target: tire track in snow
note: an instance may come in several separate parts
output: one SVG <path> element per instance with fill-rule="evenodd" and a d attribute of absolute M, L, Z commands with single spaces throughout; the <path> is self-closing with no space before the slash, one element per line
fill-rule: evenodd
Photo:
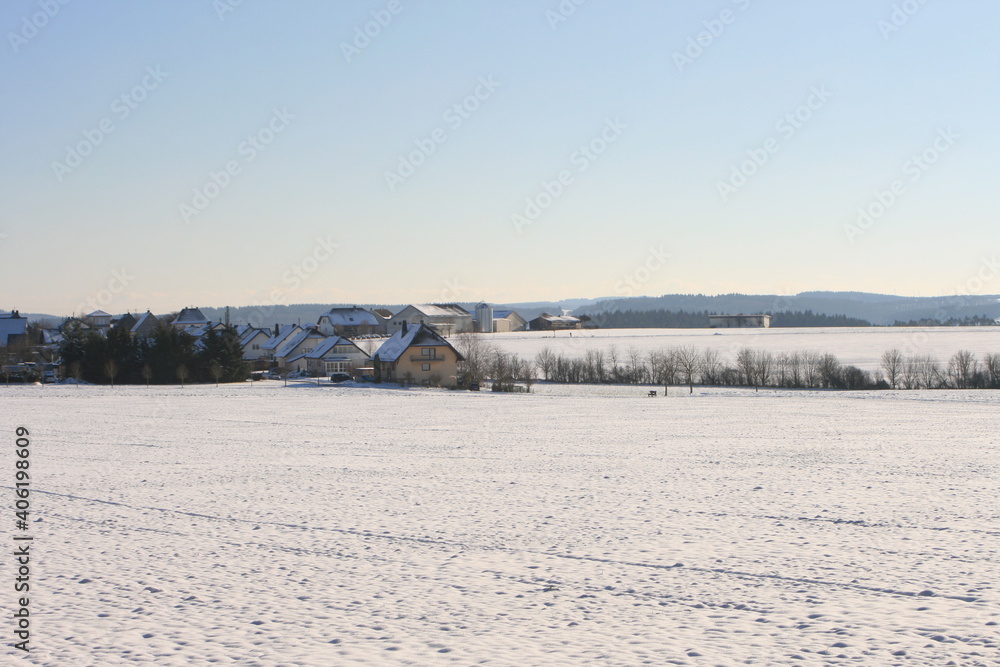
<path fill-rule="evenodd" d="M 33 492 L 70 499 L 122 507 L 135 510 L 149 510 L 212 520 L 289 528 L 294 530 L 331 532 L 359 537 L 423 544 L 428 544 L 520 554 L 531 554 L 573 560 L 660 570 L 679 570 L 710 575 L 722 574 L 739 578 L 759 581 L 764 580 L 798 584 L 807 584 L 910 598 L 924 596 L 968 602 L 978 602 L 979 598 L 969 596 L 937 594 L 929 591 L 915 592 L 803 577 L 794 577 L 777 574 L 764 574 L 732 569 L 687 566 L 681 563 L 668 565 L 601 558 L 594 556 L 577 556 L 569 554 L 508 547 L 474 545 L 445 539 L 396 535 L 352 529 L 316 526 L 226 517 L 166 508 L 130 505 L 125 503 L 33 489 Z"/>

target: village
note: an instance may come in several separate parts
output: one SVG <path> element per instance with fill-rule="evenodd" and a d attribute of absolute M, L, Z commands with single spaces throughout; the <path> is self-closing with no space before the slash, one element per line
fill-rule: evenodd
<path fill-rule="evenodd" d="M 242 373 L 230 374 L 230 379 L 275 379 L 328 378 L 335 383 L 348 380 L 448 387 L 470 384 L 470 379 L 461 377 L 459 365 L 465 358 L 452 341 L 461 334 L 543 330 L 550 331 L 580 329 L 584 322 L 575 316 L 543 314 L 527 321 L 516 312 L 480 302 L 471 313 L 459 304 L 409 304 L 395 313 L 383 308 L 333 307 L 312 324 L 276 324 L 266 327 L 248 323 L 234 324 L 228 321 L 210 321 L 198 307 L 185 307 L 175 315 L 156 316 L 148 310 L 142 314 L 127 313 L 117 318 L 102 310 L 67 319 L 55 329 L 28 327 L 28 320 L 15 310 L 0 316 L 0 349 L 6 380 L 51 382 L 80 380 L 84 368 L 78 361 L 64 358 L 69 336 L 124 336 L 140 345 L 165 329 L 189 338 L 195 350 L 204 350 L 209 340 L 227 331 L 238 344 L 238 358 L 245 362 Z M 109 365 L 100 369 L 112 382 L 122 369 Z M 191 373 L 186 368 L 178 379 L 183 383 Z"/>

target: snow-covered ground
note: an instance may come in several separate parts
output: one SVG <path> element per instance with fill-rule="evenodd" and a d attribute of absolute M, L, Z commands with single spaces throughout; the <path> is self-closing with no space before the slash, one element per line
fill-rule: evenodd
<path fill-rule="evenodd" d="M 314 665 L 370 664 L 621 665 L 843 664 L 1000 665 L 1000 462 L 1000 392 L 952 391 L 862 393 L 712 390 L 647 399 L 646 388 L 541 386 L 531 395 L 263 383 L 251 385 L 178 387 L 0 386 L 0 421 L 6 433 L 0 485 L 12 486 L 14 427 L 32 430 L 33 510 L 32 653 L 16 665 Z M 13 571 L 8 556 L 0 604 L 10 614 Z M 4 653 L 19 658 L 8 619 Z M 11 515 L 5 550 L 13 549 Z"/>
<path fill-rule="evenodd" d="M 1000 327 L 915 327 L 720 329 L 602 329 L 550 332 L 520 332 L 491 334 L 491 339 L 504 350 L 516 353 L 526 359 L 533 359 L 540 350 L 548 346 L 554 353 L 581 358 L 589 348 L 608 352 L 612 344 L 618 350 L 620 363 L 626 358 L 630 347 L 640 351 L 644 360 L 649 352 L 676 346 L 693 346 L 700 351 L 709 348 L 718 350 L 725 361 L 732 363 L 739 349 L 746 347 L 779 352 L 810 351 L 835 354 L 841 362 L 871 371 L 878 369 L 880 358 L 885 351 L 896 348 L 908 356 L 931 356 L 944 364 L 958 350 L 972 350 L 980 360 L 986 353 L 1000 353 Z"/>

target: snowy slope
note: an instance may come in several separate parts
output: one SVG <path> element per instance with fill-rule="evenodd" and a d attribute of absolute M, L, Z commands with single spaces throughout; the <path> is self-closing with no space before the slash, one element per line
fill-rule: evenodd
<path fill-rule="evenodd" d="M 19 423 L 33 430 L 36 581 L 32 599 L 35 649 L 23 665 L 198 664 L 283 665 L 389 664 L 604 665 L 671 664 L 1000 664 L 999 467 L 1000 393 L 951 391 L 859 393 L 713 390 L 650 400 L 643 390 L 545 386 L 535 395 L 265 384 L 218 387 L 0 387 L 0 422 L 8 433 Z M 3 448 L 3 471 L 13 469 L 11 447 Z"/>

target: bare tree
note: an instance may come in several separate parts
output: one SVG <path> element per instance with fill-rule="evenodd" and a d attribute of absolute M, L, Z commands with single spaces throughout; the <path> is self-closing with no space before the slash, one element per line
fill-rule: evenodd
<path fill-rule="evenodd" d="M 216 359 L 212 359 L 209 365 L 209 369 L 211 374 L 214 378 L 216 382 L 216 386 L 218 387 L 220 379 L 224 373 L 224 369 L 221 363 Z"/>
<path fill-rule="evenodd" d="M 881 360 L 881 368 L 885 371 L 886 377 L 892 389 L 896 389 L 898 381 L 902 372 L 903 362 L 903 355 L 899 350 L 894 348 L 883 353 Z"/>
<path fill-rule="evenodd" d="M 717 384 L 720 378 L 721 362 L 718 350 L 712 349 L 705 349 L 702 353 L 699 370 L 703 384 Z"/>
<path fill-rule="evenodd" d="M 536 355 L 535 360 L 535 364 L 544 376 L 544 379 L 548 380 L 552 378 L 557 364 L 557 357 L 553 351 L 548 347 L 543 347 Z"/>
<path fill-rule="evenodd" d="M 996 354 L 986 354 L 984 357 L 984 366 L 987 376 L 987 380 L 991 388 L 1000 388 L 1000 353 Z"/>
<path fill-rule="evenodd" d="M 694 379 L 700 365 L 700 356 L 697 350 L 692 346 L 684 346 L 675 348 L 674 353 L 677 367 L 683 379 L 685 384 L 689 385 L 690 392 L 693 393 L 693 389 Z"/>
<path fill-rule="evenodd" d="M 109 379 L 112 387 L 114 387 L 114 380 L 120 371 L 117 362 L 113 359 L 108 359 L 103 366 L 104 373 Z"/>
<path fill-rule="evenodd" d="M 913 356 L 904 358 L 901 369 L 899 381 L 906 390 L 919 389 L 921 381 L 921 376 L 923 369 L 923 363 L 920 357 Z"/>
<path fill-rule="evenodd" d="M 978 362 L 973 353 L 967 350 L 959 350 L 949 359 L 947 371 L 948 376 L 952 383 L 956 388 L 965 389 L 972 387 L 976 376 L 978 372 Z"/>
<path fill-rule="evenodd" d="M 757 371 L 756 357 L 757 357 L 756 351 L 750 348 L 742 348 L 737 352 L 736 359 L 736 363 L 743 379 L 744 384 L 756 387 Z"/>
<path fill-rule="evenodd" d="M 176 374 L 180 381 L 183 388 L 185 381 L 189 376 L 189 371 L 188 367 L 184 364 L 179 364 L 176 369 Z"/>
<path fill-rule="evenodd" d="M 142 366 L 141 373 L 142 377 L 146 380 L 147 388 L 153 375 L 152 367 L 147 363 Z"/>
<path fill-rule="evenodd" d="M 478 383 L 486 377 L 494 356 L 495 348 L 487 338 L 480 334 L 467 332 L 457 335 L 456 345 L 457 349 L 464 358 L 460 365 L 460 373 L 466 383 Z"/>

